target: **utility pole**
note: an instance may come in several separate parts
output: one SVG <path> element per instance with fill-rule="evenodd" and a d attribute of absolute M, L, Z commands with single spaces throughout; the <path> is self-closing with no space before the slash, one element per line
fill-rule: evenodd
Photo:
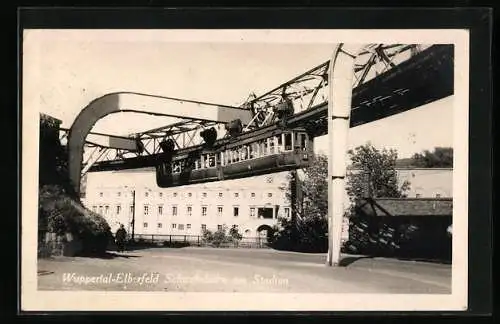
<path fill-rule="evenodd" d="M 293 225 L 292 228 L 292 241 L 294 245 L 296 242 L 298 237 L 297 232 L 297 227 L 298 209 L 301 207 L 300 200 L 301 195 L 299 194 L 300 186 L 299 181 L 298 174 L 297 170 L 292 170 L 291 173 L 290 189 L 291 199 L 291 221 Z"/>
<path fill-rule="evenodd" d="M 132 219 L 131 224 L 132 228 L 132 232 L 131 236 L 133 242 L 134 241 L 135 227 L 135 208 L 136 210 L 135 198 L 136 192 L 134 188 L 132 191 L 132 207 L 133 205 L 132 212 Z"/>
<path fill-rule="evenodd" d="M 354 68 L 354 61 L 362 44 L 354 45 L 338 44 L 335 49 L 329 64 L 329 75 L 328 122 L 328 131 L 330 147 L 330 156 L 328 160 L 329 173 L 328 182 L 328 212 L 329 216 L 328 229 L 328 245 L 327 266 L 339 266 L 344 212 L 344 206 L 346 163 L 347 140 L 350 123 L 351 106 Z"/>

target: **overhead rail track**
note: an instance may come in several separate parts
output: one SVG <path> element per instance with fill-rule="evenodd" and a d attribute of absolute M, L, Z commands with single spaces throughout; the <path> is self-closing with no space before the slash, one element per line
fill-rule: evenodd
<path fill-rule="evenodd" d="M 355 127 L 412 109 L 453 94 L 454 52 L 453 45 L 433 45 L 421 50 L 418 45 L 372 45 L 361 53 L 362 62 L 355 65 L 355 69 L 350 126 Z M 328 83 L 327 73 L 329 62 L 326 62 L 258 97 L 254 96 L 241 106 L 252 111 L 253 117 L 244 127 L 243 133 L 279 123 L 283 127 L 305 127 L 313 137 L 328 134 L 327 117 L 328 103 L 324 93 Z M 131 135 L 131 137 L 140 140 L 144 150 L 132 152 L 131 150 L 94 148 L 106 152 L 87 170 L 91 172 L 130 169 L 156 166 L 162 156 L 160 143 L 168 139 L 172 140 L 177 150 L 200 146 L 203 142 L 199 132 L 211 127 L 218 129 L 218 139 L 228 137 L 224 130 L 225 123 L 193 119 Z M 295 109 L 293 114 L 279 118 L 276 108 L 284 99 L 290 100 Z M 407 52 L 409 58 L 401 62 L 397 61 L 397 56 Z"/>

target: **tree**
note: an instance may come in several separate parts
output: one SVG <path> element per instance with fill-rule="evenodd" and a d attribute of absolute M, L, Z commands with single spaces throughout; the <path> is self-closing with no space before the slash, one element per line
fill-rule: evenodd
<path fill-rule="evenodd" d="M 104 217 L 89 210 L 83 206 L 70 181 L 68 171 L 68 150 L 62 146 L 59 140 L 59 129 L 60 121 L 47 115 L 41 114 L 40 120 L 39 189 L 39 218 L 39 233 L 42 237 L 46 231 L 60 235 L 69 234 L 82 241 L 82 248 L 81 253 L 87 253 L 104 252 L 112 235 L 109 226 Z"/>
<path fill-rule="evenodd" d="M 402 198 L 406 197 L 406 191 L 409 190 L 410 183 L 406 181 L 400 186 L 398 180 L 398 176 L 395 167 L 398 156 L 396 150 L 392 149 L 385 149 L 379 150 L 369 143 L 357 147 L 353 150 L 349 150 L 348 153 L 352 163 L 351 168 L 347 175 L 346 189 L 350 200 L 353 205 L 368 195 L 372 197 L 397 198 Z"/>
<path fill-rule="evenodd" d="M 288 186 L 279 188 L 285 191 L 287 200 L 291 203 L 292 211 L 296 213 L 299 219 L 320 217 L 327 214 L 328 210 L 328 185 L 327 181 L 328 171 L 328 163 L 327 156 L 322 154 L 316 154 L 311 162 L 310 166 L 304 169 L 304 180 L 299 179 L 296 171 L 292 171 L 288 177 Z"/>
<path fill-rule="evenodd" d="M 358 217 L 356 207 L 368 197 L 375 198 L 404 198 L 410 185 L 408 181 L 399 184 L 396 168 L 396 162 L 398 158 L 397 151 L 392 149 L 378 149 L 368 142 L 367 144 L 357 147 L 353 150 L 349 150 L 348 154 L 352 162 L 351 167 L 347 174 L 346 189 L 351 204 L 347 211 L 346 216 L 350 217 L 349 234 L 349 241 L 343 246 L 344 251 L 351 253 L 358 253 L 363 250 L 366 253 L 371 253 L 377 250 L 382 245 L 391 249 L 393 241 L 392 238 L 388 241 L 390 231 L 386 233 L 386 227 L 379 228 L 380 218 L 372 218 Z"/>
<path fill-rule="evenodd" d="M 435 147 L 433 151 L 425 150 L 421 153 L 415 153 L 412 158 L 412 164 L 417 167 L 433 168 L 446 167 L 453 167 L 453 148 L 449 147 Z"/>
<path fill-rule="evenodd" d="M 57 185 L 64 189 L 65 193 L 78 200 L 78 196 L 74 190 L 69 177 L 68 164 L 68 153 L 67 148 L 62 146 L 59 140 L 59 131 L 60 121 L 50 116 L 44 114 L 40 114 L 40 129 L 39 144 L 40 148 L 39 161 L 39 186 L 50 185 Z"/>
<path fill-rule="evenodd" d="M 304 179 L 300 180 L 295 172 L 291 172 L 289 179 L 289 185 L 280 189 L 286 190 L 286 197 L 290 201 L 292 210 L 292 218 L 280 218 L 279 225 L 274 228 L 274 235 L 269 241 L 273 247 L 281 249 L 315 252 L 324 252 L 327 247 L 327 239 L 328 191 L 327 174 L 328 176 L 328 161 L 326 155 L 315 155 L 309 167 L 304 170 Z"/>

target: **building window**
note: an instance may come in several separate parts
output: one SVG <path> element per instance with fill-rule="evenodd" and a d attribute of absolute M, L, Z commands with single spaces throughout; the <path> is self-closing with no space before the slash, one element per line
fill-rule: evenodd
<path fill-rule="evenodd" d="M 284 209 L 285 217 L 287 217 L 287 219 L 290 215 L 290 209 L 289 207 L 285 207 Z"/>
<path fill-rule="evenodd" d="M 105 207 L 105 214 L 107 215 L 109 212 L 109 207 L 107 204 Z"/>
<path fill-rule="evenodd" d="M 116 208 L 116 214 L 119 215 L 121 211 L 121 205 L 117 205 Z"/>
<path fill-rule="evenodd" d="M 144 228 L 147 228 L 148 227 L 148 223 L 146 222 L 144 222 L 143 225 Z"/>
<path fill-rule="evenodd" d="M 440 195 L 439 193 L 434 196 L 437 198 L 441 198 L 441 193 Z"/>
<path fill-rule="evenodd" d="M 203 195 L 202 196 L 205 198 L 207 197 L 207 193 L 205 192 L 201 194 Z"/>
<path fill-rule="evenodd" d="M 162 223 L 158 223 L 157 226 L 158 228 L 162 228 Z"/>
<path fill-rule="evenodd" d="M 100 192 L 99 195 L 101 197 L 103 197 L 103 192 Z"/>
<path fill-rule="evenodd" d="M 121 196 L 121 192 L 117 192 L 117 196 L 120 197 Z"/>
<path fill-rule="evenodd" d="M 204 231 L 206 231 L 206 224 L 202 224 L 201 226 L 201 230 Z"/>
<path fill-rule="evenodd" d="M 184 230 L 184 224 L 179 224 L 178 229 L 180 230 Z"/>
<path fill-rule="evenodd" d="M 223 197 L 223 193 L 221 192 L 219 192 L 219 197 Z"/>
<path fill-rule="evenodd" d="M 174 192 L 173 195 L 173 197 L 177 197 L 177 192 Z"/>
<path fill-rule="evenodd" d="M 145 195 L 146 198 L 147 196 L 148 198 L 149 194 L 146 190 Z"/>
<path fill-rule="evenodd" d="M 252 207 L 250 209 L 250 217 L 255 217 L 255 209 L 256 208 Z"/>
<path fill-rule="evenodd" d="M 149 206 L 148 205 L 144 205 L 144 215 L 148 215 L 149 213 Z"/>
<path fill-rule="evenodd" d="M 255 193 L 253 191 L 251 194 L 252 199 L 253 198 L 255 197 Z"/>
<path fill-rule="evenodd" d="M 218 212 L 218 216 L 222 216 L 223 208 L 222 206 L 218 206 L 217 210 Z"/>
<path fill-rule="evenodd" d="M 234 197 L 237 198 L 239 197 L 239 193 L 234 193 Z"/>
<path fill-rule="evenodd" d="M 416 198 L 421 198 L 421 194 L 419 193 L 417 193 L 416 196 Z"/>
<path fill-rule="evenodd" d="M 222 230 L 222 225 L 217 225 L 217 230 L 220 231 Z"/>
<path fill-rule="evenodd" d="M 268 197 L 272 197 L 272 193 L 268 193 Z"/>
<path fill-rule="evenodd" d="M 233 216 L 237 217 L 239 214 L 239 207 L 233 207 Z"/>
<path fill-rule="evenodd" d="M 163 193 L 161 192 L 159 192 L 159 196 L 160 198 L 163 197 Z"/>
<path fill-rule="evenodd" d="M 97 206 L 92 206 L 92 210 L 93 212 L 97 212 Z"/>
<path fill-rule="evenodd" d="M 158 214 L 161 215 L 163 214 L 163 207 L 164 206 L 160 205 L 158 207 Z"/>
<path fill-rule="evenodd" d="M 192 193 L 190 193 L 192 192 L 188 193 L 188 197 L 192 197 Z"/>
<path fill-rule="evenodd" d="M 173 206 L 172 209 L 172 214 L 173 216 L 177 216 L 177 206 Z"/>
<path fill-rule="evenodd" d="M 173 223 L 172 225 L 172 229 L 176 229 L 177 228 L 177 224 Z"/>
<path fill-rule="evenodd" d="M 191 206 L 187 206 L 187 215 L 190 216 L 192 215 L 192 207 Z"/>
<path fill-rule="evenodd" d="M 186 229 L 191 229 L 191 224 L 186 224 Z"/>
<path fill-rule="evenodd" d="M 204 206 L 202 208 L 202 216 L 206 216 L 207 214 L 207 208 L 208 207 Z"/>

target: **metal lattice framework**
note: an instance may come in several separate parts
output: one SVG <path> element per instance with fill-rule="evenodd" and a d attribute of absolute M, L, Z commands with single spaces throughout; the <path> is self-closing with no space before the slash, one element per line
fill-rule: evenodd
<path fill-rule="evenodd" d="M 240 108 L 251 109 L 253 117 L 249 123 L 245 125 L 243 131 L 248 131 L 276 123 L 279 119 L 273 108 L 285 98 L 293 104 L 294 116 L 304 115 L 311 111 L 310 119 L 318 119 L 315 114 L 319 107 L 324 107 L 328 99 L 328 77 L 329 60 L 258 97 L 252 94 Z M 201 144 L 203 140 L 199 134 L 202 130 L 212 127 L 216 128 L 218 138 L 228 136 L 222 122 L 192 119 L 184 119 L 179 122 L 166 126 L 132 134 L 126 138 L 138 140 L 138 150 L 126 150 L 113 148 L 87 141 L 82 171 L 83 176 L 93 165 L 101 163 L 111 163 L 133 158 L 143 158 L 160 153 L 160 142 L 169 139 L 175 143 L 176 150 Z M 401 64 L 430 47 L 430 45 L 404 44 L 371 44 L 364 47 L 356 58 L 354 70 L 353 89 L 360 88 L 369 81 L 398 68 Z M 363 102 L 359 105 L 369 106 L 376 102 L 382 102 L 387 98 L 380 96 L 369 99 L 373 102 Z M 402 88 L 393 90 L 394 95 L 403 96 L 409 89 Z M 318 128 L 325 129 L 326 125 L 325 121 L 318 120 Z M 354 110 L 360 107 L 353 107 Z"/>
<path fill-rule="evenodd" d="M 324 103 L 327 101 L 328 77 L 328 71 L 330 60 L 289 81 L 266 93 L 244 104 L 254 111 L 254 118 L 251 123 L 247 125 L 246 129 L 258 128 L 276 122 L 276 116 L 272 109 L 285 97 L 292 100 L 296 112 L 307 110 Z M 414 44 L 410 45 L 398 44 L 385 45 L 383 44 L 371 44 L 364 47 L 356 59 L 354 71 L 354 78 L 353 89 L 358 87 L 364 83 L 392 69 L 397 68 L 398 65 L 416 55 L 430 46 Z"/>

